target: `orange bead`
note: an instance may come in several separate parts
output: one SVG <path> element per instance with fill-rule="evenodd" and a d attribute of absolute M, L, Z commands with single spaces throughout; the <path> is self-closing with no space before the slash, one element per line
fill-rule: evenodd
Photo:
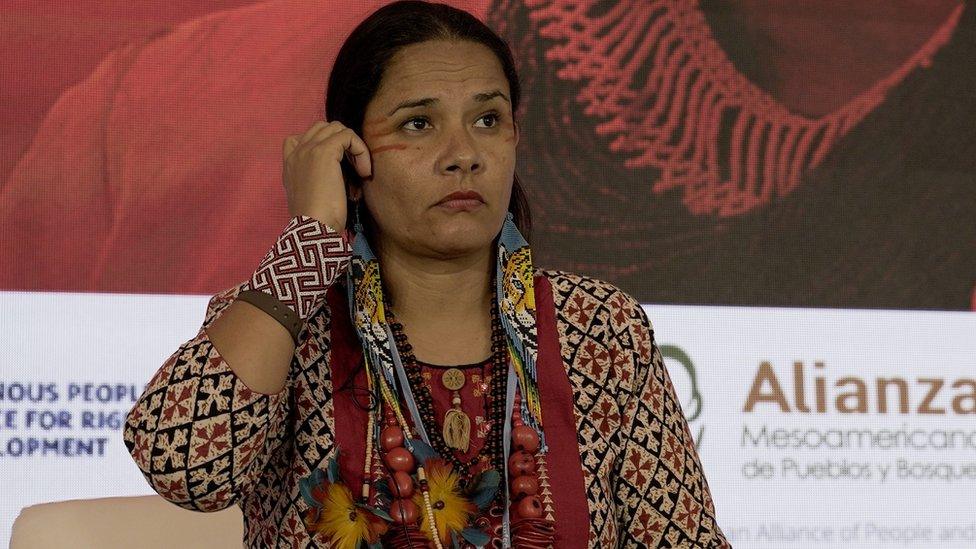
<path fill-rule="evenodd" d="M 537 494 L 538 490 L 538 482 L 534 475 L 524 475 L 513 478 L 510 485 L 511 487 L 512 497 L 517 500 L 527 496 L 532 496 Z"/>
<path fill-rule="evenodd" d="M 401 446 L 392 449 L 385 454 L 384 461 L 389 468 L 395 471 L 400 471 L 409 472 L 413 470 L 415 463 L 414 456 L 405 448 Z"/>
<path fill-rule="evenodd" d="M 381 431 L 380 438 L 381 447 L 386 451 L 389 451 L 396 447 L 403 446 L 405 437 L 402 429 L 397 426 L 388 426 Z"/>
<path fill-rule="evenodd" d="M 522 499 L 517 506 L 517 514 L 522 518 L 538 518 L 542 516 L 543 512 L 541 503 L 536 496 L 530 496 Z"/>
<path fill-rule="evenodd" d="M 398 498 L 409 498 L 413 496 L 414 492 L 414 485 L 413 480 L 408 473 L 401 471 L 395 471 L 392 476 L 388 479 L 388 486 L 393 497 Z"/>
<path fill-rule="evenodd" d="M 411 499 L 394 499 L 390 507 L 389 512 L 394 521 L 400 524 L 411 524 L 416 522 L 419 517 L 419 509 Z"/>
<path fill-rule="evenodd" d="M 524 451 L 517 451 L 510 456 L 509 463 L 510 474 L 514 477 L 531 474 L 535 472 L 535 460 L 533 456 Z"/>
<path fill-rule="evenodd" d="M 525 451 L 533 454 L 540 448 L 540 439 L 538 433 L 533 429 L 525 425 L 521 425 L 513 428 L 511 435 L 513 445 L 516 449 Z"/>

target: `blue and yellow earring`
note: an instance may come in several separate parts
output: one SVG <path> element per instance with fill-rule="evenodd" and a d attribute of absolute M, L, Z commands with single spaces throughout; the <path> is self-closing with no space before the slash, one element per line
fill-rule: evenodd
<path fill-rule="evenodd" d="M 361 198 L 354 201 L 355 205 L 354 218 L 354 232 L 357 234 L 361 234 L 363 231 L 363 227 L 361 223 L 360 212 L 360 204 L 362 200 Z"/>

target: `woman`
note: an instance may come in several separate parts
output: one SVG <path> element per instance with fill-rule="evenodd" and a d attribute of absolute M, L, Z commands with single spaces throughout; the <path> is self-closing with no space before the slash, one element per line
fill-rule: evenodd
<path fill-rule="evenodd" d="M 292 219 L 249 281 L 213 297 L 201 331 L 167 359 L 129 415 L 124 435 L 134 459 L 160 494 L 183 507 L 213 512 L 236 502 L 243 508 L 247 546 L 379 547 L 509 546 L 522 547 L 725 546 L 695 448 L 643 311 L 637 302 L 608 283 L 562 272 L 534 270 L 526 240 L 529 215 L 515 171 L 519 85 L 508 46 L 472 15 L 443 5 L 409 1 L 384 6 L 357 27 L 338 54 L 329 82 L 325 119 L 284 143 L 284 180 Z"/>

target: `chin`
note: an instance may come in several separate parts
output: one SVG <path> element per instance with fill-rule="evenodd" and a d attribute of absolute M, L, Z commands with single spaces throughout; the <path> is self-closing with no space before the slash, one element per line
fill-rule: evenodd
<path fill-rule="evenodd" d="M 431 247 L 453 255 L 473 252 L 491 246 L 497 231 L 483 221 L 476 223 L 446 223 L 441 227 L 434 230 L 436 240 Z"/>

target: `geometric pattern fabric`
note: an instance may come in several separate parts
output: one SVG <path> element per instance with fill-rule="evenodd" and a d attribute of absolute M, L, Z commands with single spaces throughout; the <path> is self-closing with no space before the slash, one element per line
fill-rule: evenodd
<path fill-rule="evenodd" d="M 307 533 L 301 517 L 305 508 L 297 482 L 337 452 L 329 364 L 331 347 L 329 306 L 318 307 L 305 324 L 294 354 L 286 387 L 276 394 L 262 394 L 249 389 L 228 366 L 209 339 L 206 329 L 249 283 L 244 283 L 211 297 L 202 329 L 165 361 L 127 417 L 123 432 L 125 444 L 152 487 L 166 499 L 189 510 L 216 511 L 235 503 L 243 509 L 246 547 L 328 547 L 326 542 Z M 559 271 L 538 270 L 537 275 L 547 277 L 552 287 L 562 357 L 574 395 L 574 409 L 590 524 L 586 547 L 730 547 L 715 521 L 714 507 L 692 438 L 643 309 L 633 298 L 606 282 Z M 342 271 L 335 270 L 321 281 L 330 286 Z M 558 479 L 553 479 L 552 490 L 558 491 Z"/>

